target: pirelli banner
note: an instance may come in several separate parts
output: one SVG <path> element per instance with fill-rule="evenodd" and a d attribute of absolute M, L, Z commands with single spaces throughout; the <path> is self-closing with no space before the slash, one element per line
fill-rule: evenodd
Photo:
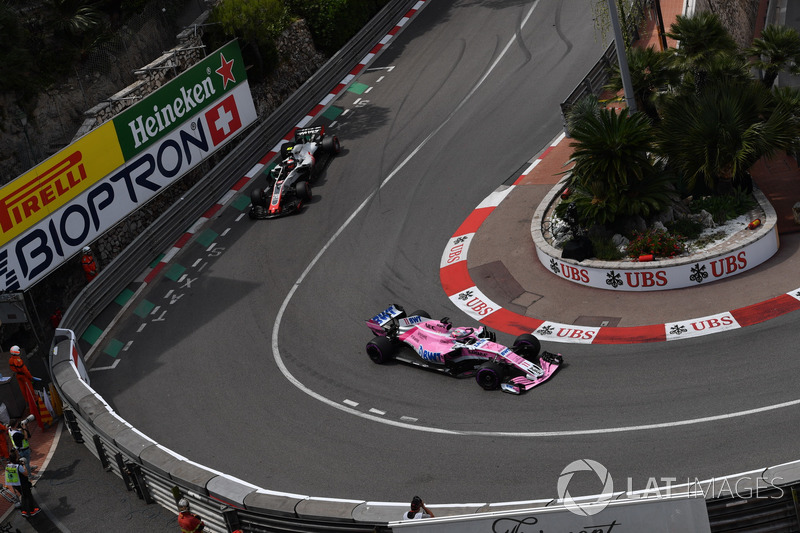
<path fill-rule="evenodd" d="M 86 245 L 154 197 L 229 141 L 257 118 L 238 43 L 233 40 L 143 100 L 89 133 L 4 187 L 0 191 L 0 290 L 23 290 L 42 278 Z"/>

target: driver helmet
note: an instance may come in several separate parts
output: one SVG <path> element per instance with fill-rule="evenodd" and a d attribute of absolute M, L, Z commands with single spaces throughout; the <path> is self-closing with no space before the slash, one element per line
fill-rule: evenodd
<path fill-rule="evenodd" d="M 82 252 L 86 254 L 91 253 L 91 248 L 89 246 L 85 246 L 84 248 L 83 246 Z"/>
<path fill-rule="evenodd" d="M 287 159 L 286 164 L 286 168 L 291 171 L 295 168 L 296 164 L 296 160 L 292 157 L 291 157 Z"/>
<path fill-rule="evenodd" d="M 20 350 L 19 346 L 15 345 L 10 348 L 10 353 L 14 355 L 18 355 L 20 354 Z"/>
<path fill-rule="evenodd" d="M 450 333 L 451 338 L 462 338 L 468 336 L 470 332 L 470 328 L 459 327 L 457 328 L 453 328 Z"/>

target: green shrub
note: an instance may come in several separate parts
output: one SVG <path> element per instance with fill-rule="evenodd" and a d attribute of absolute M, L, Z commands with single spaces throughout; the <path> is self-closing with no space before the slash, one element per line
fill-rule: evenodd
<path fill-rule="evenodd" d="M 209 44 L 211 49 L 215 49 L 234 37 L 241 37 L 242 53 L 245 63 L 253 67 L 247 75 L 253 81 L 260 81 L 274 71 L 280 60 L 276 46 L 276 39 L 291 25 L 291 17 L 287 8 L 281 0 L 226 0 L 215 6 L 209 19 L 211 24 L 204 39 Z"/>
<path fill-rule="evenodd" d="M 627 247 L 627 255 L 630 257 L 637 257 L 650 254 L 662 258 L 670 258 L 680 254 L 685 250 L 684 241 L 687 240 L 683 236 L 650 228 L 642 232 L 633 231 L 633 237 L 630 241 Z"/>
<path fill-rule="evenodd" d="M 331 55 L 337 51 L 352 37 L 386 4 L 387 0 L 284 0 L 285 5 L 291 13 L 306 20 L 313 37 L 316 48 L 325 54 Z"/>
<path fill-rule="evenodd" d="M 693 199 L 689 207 L 694 214 L 704 210 L 711 214 L 713 219 L 717 224 L 721 224 L 731 219 L 747 213 L 757 205 L 753 197 L 749 194 L 737 189 L 731 195 L 722 195 L 706 196 Z"/>
<path fill-rule="evenodd" d="M 703 232 L 703 226 L 700 222 L 686 218 L 681 218 L 671 222 L 664 224 L 671 233 L 681 235 L 685 237 L 689 240 L 694 240 Z"/>
<path fill-rule="evenodd" d="M 612 241 L 611 238 L 598 236 L 591 236 L 590 239 L 592 243 L 594 254 L 597 259 L 608 261 L 614 261 L 622 259 L 624 255 Z"/>

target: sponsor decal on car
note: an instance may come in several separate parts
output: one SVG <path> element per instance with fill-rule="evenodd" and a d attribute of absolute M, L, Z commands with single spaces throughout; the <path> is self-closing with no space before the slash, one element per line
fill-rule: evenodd
<path fill-rule="evenodd" d="M 417 351 L 421 358 L 427 361 L 440 363 L 443 362 L 442 354 L 437 352 L 428 351 L 419 343 Z"/>
<path fill-rule="evenodd" d="M 393 318 L 403 313 L 393 305 L 374 316 L 370 320 L 381 325 L 383 325 L 389 321 Z"/>

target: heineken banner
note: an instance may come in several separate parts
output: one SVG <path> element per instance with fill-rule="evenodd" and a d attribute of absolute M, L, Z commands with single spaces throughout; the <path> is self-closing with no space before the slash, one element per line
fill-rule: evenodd
<path fill-rule="evenodd" d="M 89 243 L 172 184 L 257 119 L 238 43 L 234 41 L 226 45 L 143 100 L 75 142 L 0 190 L 0 290 L 22 290 L 33 284 Z"/>

